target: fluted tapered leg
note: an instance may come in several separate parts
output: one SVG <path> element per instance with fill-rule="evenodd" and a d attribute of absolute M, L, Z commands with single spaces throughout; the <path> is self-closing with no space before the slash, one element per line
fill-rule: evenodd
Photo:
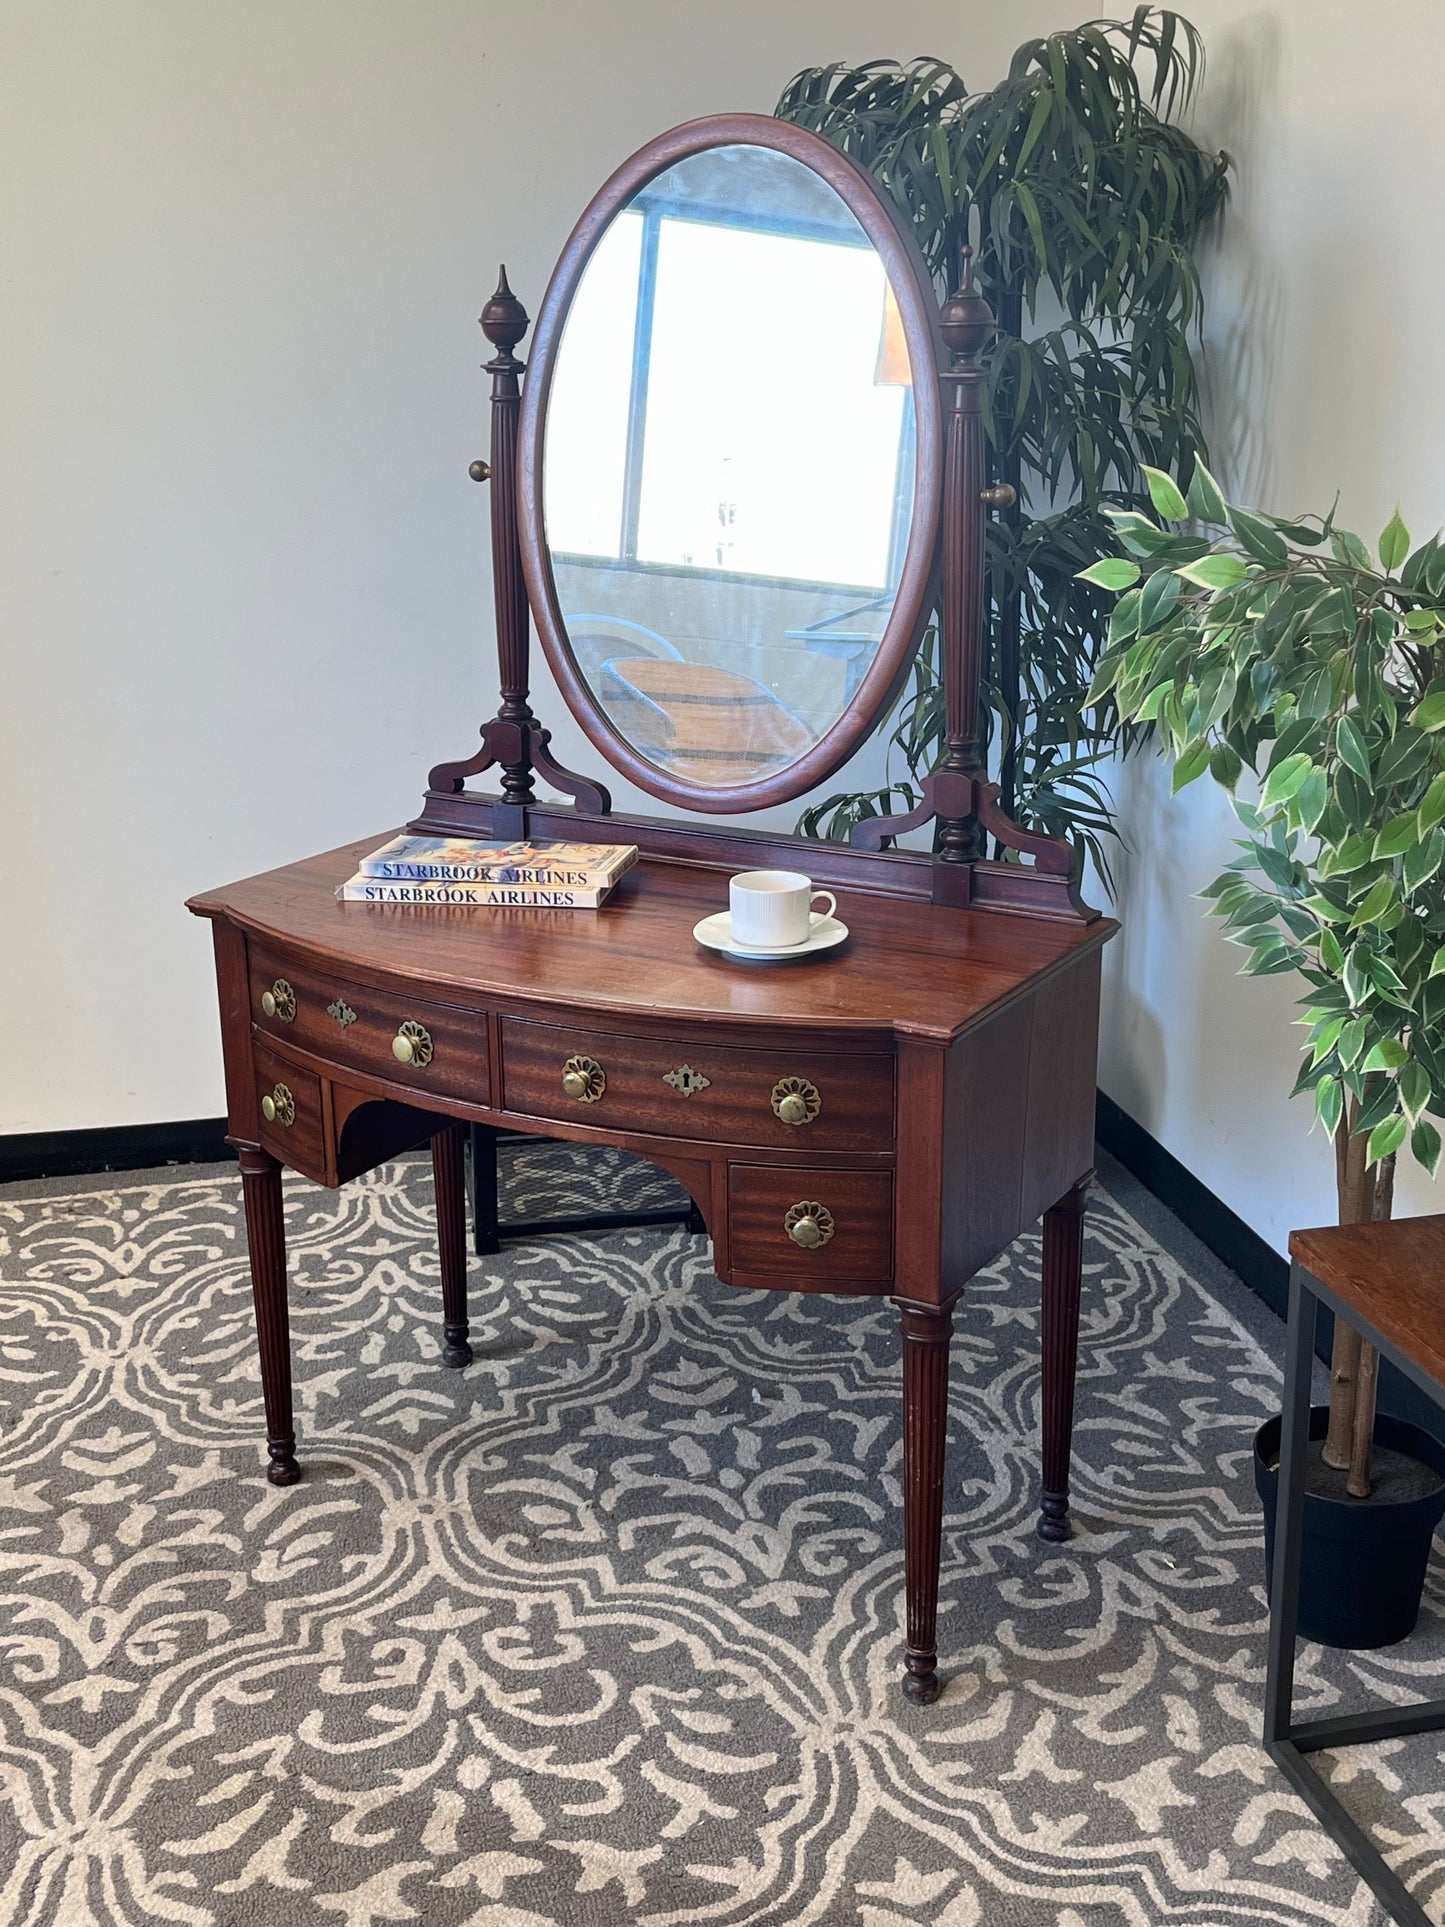
<path fill-rule="evenodd" d="M 280 1163 L 263 1150 L 244 1146 L 239 1152 L 267 1431 L 268 1479 L 277 1486 L 290 1486 L 300 1478 L 293 1423 L 285 1242 Z"/>
<path fill-rule="evenodd" d="M 443 1306 L 444 1343 L 443 1359 L 450 1366 L 460 1368 L 471 1362 L 473 1356 L 468 1340 L 466 1293 L 467 1236 L 464 1149 L 464 1126 L 456 1123 L 437 1133 L 431 1140 Z"/>
<path fill-rule="evenodd" d="M 904 1475 L 904 1522 L 907 1646 L 902 1690 L 913 1701 L 926 1704 L 936 1700 L 941 1689 L 937 1674 L 936 1631 L 947 1413 L 947 1375 L 953 1304 L 938 1309 L 895 1300 L 900 1309 L 903 1358 Z"/>
<path fill-rule="evenodd" d="M 1042 1490 L 1037 1532 L 1046 1541 L 1057 1543 L 1069 1538 L 1068 1501 L 1082 1268 L 1084 1212 L 1088 1182 L 1084 1179 L 1045 1213 L 1043 1222 L 1042 1335 Z"/>

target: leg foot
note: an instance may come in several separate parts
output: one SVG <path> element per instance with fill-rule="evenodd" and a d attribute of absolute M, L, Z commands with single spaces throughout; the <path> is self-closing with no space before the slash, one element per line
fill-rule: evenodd
<path fill-rule="evenodd" d="M 242 1146 L 239 1153 L 270 1462 L 267 1475 L 273 1484 L 294 1484 L 301 1475 L 296 1461 L 292 1401 L 285 1240 L 280 1163 L 258 1147 Z"/>
<path fill-rule="evenodd" d="M 1080 1181 L 1044 1214 L 1043 1226 L 1042 1331 L 1042 1491 L 1037 1533 L 1047 1543 L 1062 1543 L 1069 1538 L 1068 1501 L 1082 1267 L 1084 1212 L 1088 1179 Z"/>
<path fill-rule="evenodd" d="M 952 1302 L 940 1307 L 895 1300 L 900 1309 L 903 1347 L 904 1459 L 904 1522 L 907 1643 L 903 1692 L 914 1703 L 926 1704 L 936 1699 L 941 1688 L 936 1671 L 936 1625 L 942 1525 L 948 1364 Z"/>
<path fill-rule="evenodd" d="M 905 1671 L 901 1684 L 903 1694 L 912 1703 L 922 1705 L 932 1704 L 939 1698 L 942 1683 L 936 1671 L 936 1654 L 916 1654 L 910 1651 L 905 1659 Z"/>
<path fill-rule="evenodd" d="M 444 1363 L 458 1369 L 472 1362 L 466 1311 L 466 1250 L 465 1127 L 456 1123 L 436 1134 L 431 1140 L 443 1305 Z"/>

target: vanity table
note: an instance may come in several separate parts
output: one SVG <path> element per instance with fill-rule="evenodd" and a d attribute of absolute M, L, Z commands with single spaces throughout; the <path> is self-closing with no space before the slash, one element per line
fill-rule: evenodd
<path fill-rule="evenodd" d="M 192 900 L 213 926 L 231 1139 L 241 1163 L 273 1483 L 300 1477 L 291 1402 L 281 1168 L 333 1187 L 428 1142 L 435 1169 L 446 1364 L 468 1365 L 463 1134 L 470 1123 L 622 1147 L 679 1178 L 706 1219 L 717 1276 L 740 1289 L 889 1296 L 901 1317 L 908 1694 L 923 1703 L 938 1694 L 936 1640 L 950 1312 L 969 1278 L 1044 1214 L 1041 1536 L 1065 1539 L 1084 1198 L 1092 1157 L 1100 950 L 1116 926 L 1079 904 L 1073 852 L 1002 817 L 983 762 L 978 712 L 985 514 L 1004 494 L 985 485 L 981 353 L 994 324 L 967 274 L 942 309 L 906 228 L 863 173 L 816 135 L 760 116 L 694 122 L 650 144 L 612 176 L 578 223 L 545 296 L 523 385 L 526 314 L 503 278 L 481 321 L 493 353 L 491 452 L 471 473 L 489 485 L 501 702 L 474 755 L 434 768 L 415 832 L 638 844 L 642 858 L 598 912 L 341 903 L 334 891 L 391 830 Z M 763 832 L 747 816 L 810 790 L 843 763 L 898 698 L 928 622 L 937 621 L 947 709 L 946 748 L 912 812 L 862 823 L 848 846 Z M 837 894 L 849 942 L 816 958 L 748 966 L 700 947 L 692 926 L 726 905 L 729 875 L 759 866 L 798 869 Z M 614 812 L 604 784 L 560 767 L 529 704 L 529 635 L 534 618 L 557 688 L 606 762 L 682 813 L 663 819 Z M 854 655 L 822 668 L 805 633 L 842 605 L 857 617 Z M 908 830 L 932 830 L 930 850 L 895 847 Z M 467 787 L 494 769 L 492 794 Z"/>

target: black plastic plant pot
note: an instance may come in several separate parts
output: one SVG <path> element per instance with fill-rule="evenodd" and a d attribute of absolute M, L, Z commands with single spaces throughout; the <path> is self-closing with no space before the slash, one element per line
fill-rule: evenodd
<path fill-rule="evenodd" d="M 1394 1501 L 1305 1493 L 1298 1601 L 1299 1636 L 1332 1647 L 1360 1650 L 1389 1646 L 1409 1636 L 1416 1624 L 1433 1533 L 1445 1510 L 1445 1446 L 1413 1424 L 1380 1413 L 1376 1421 L 1375 1442 L 1415 1460 L 1437 1475 L 1432 1488 L 1421 1495 Z M 1264 1511 L 1266 1583 L 1272 1587 L 1278 1466 L 1282 1421 L 1277 1415 L 1260 1428 L 1254 1440 L 1254 1477 Z M 1323 1439 L 1328 1429 L 1328 1407 L 1310 1411 L 1310 1440 Z"/>

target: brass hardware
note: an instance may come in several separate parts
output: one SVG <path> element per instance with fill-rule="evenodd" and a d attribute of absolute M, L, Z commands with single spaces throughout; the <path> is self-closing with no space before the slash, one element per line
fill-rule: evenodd
<path fill-rule="evenodd" d="M 333 1018 L 343 1030 L 357 1020 L 357 1013 L 342 999 L 338 999 L 327 1006 L 327 1014 Z"/>
<path fill-rule="evenodd" d="M 821 1110 L 821 1097 L 816 1087 L 807 1078 L 789 1077 L 780 1080 L 773 1088 L 771 1095 L 772 1108 L 779 1119 L 785 1124 L 796 1127 L 810 1124 Z"/>
<path fill-rule="evenodd" d="M 434 1054 L 432 1040 L 427 1030 L 414 1020 L 406 1020 L 401 1024 L 392 1044 L 393 1055 L 401 1063 L 420 1069 L 426 1068 L 431 1062 Z"/>
<path fill-rule="evenodd" d="M 663 1080 L 685 1097 L 710 1087 L 711 1080 L 703 1074 L 685 1064 L 679 1068 L 664 1074 Z"/>
<path fill-rule="evenodd" d="M 484 482 L 488 480 L 491 472 L 490 465 L 484 460 L 478 459 L 469 464 L 468 473 L 471 479 L 476 482 Z"/>
<path fill-rule="evenodd" d="M 795 1204 L 788 1209 L 784 1219 L 784 1228 L 791 1240 L 801 1249 L 814 1249 L 826 1244 L 835 1234 L 835 1221 L 830 1211 L 820 1203 L 806 1201 Z"/>
<path fill-rule="evenodd" d="M 285 1084 L 278 1082 L 271 1093 L 263 1095 L 261 1101 L 262 1115 L 268 1123 L 278 1122 L 284 1127 L 289 1127 L 295 1122 L 296 1108 L 294 1096 Z"/>
<path fill-rule="evenodd" d="M 601 1065 L 589 1056 L 576 1055 L 567 1059 L 562 1072 L 562 1085 L 565 1093 L 578 1102 L 591 1104 L 600 1100 L 606 1088 L 606 1075 Z"/>
<path fill-rule="evenodd" d="M 1016 491 L 1012 485 L 1004 483 L 982 489 L 979 500 L 988 507 L 1006 509 L 1014 505 L 1017 498 Z"/>
<path fill-rule="evenodd" d="M 267 1017 L 286 1023 L 293 1022 L 297 1007 L 295 992 L 285 979 L 278 978 L 269 990 L 263 993 L 260 1001 L 263 1012 Z"/>

